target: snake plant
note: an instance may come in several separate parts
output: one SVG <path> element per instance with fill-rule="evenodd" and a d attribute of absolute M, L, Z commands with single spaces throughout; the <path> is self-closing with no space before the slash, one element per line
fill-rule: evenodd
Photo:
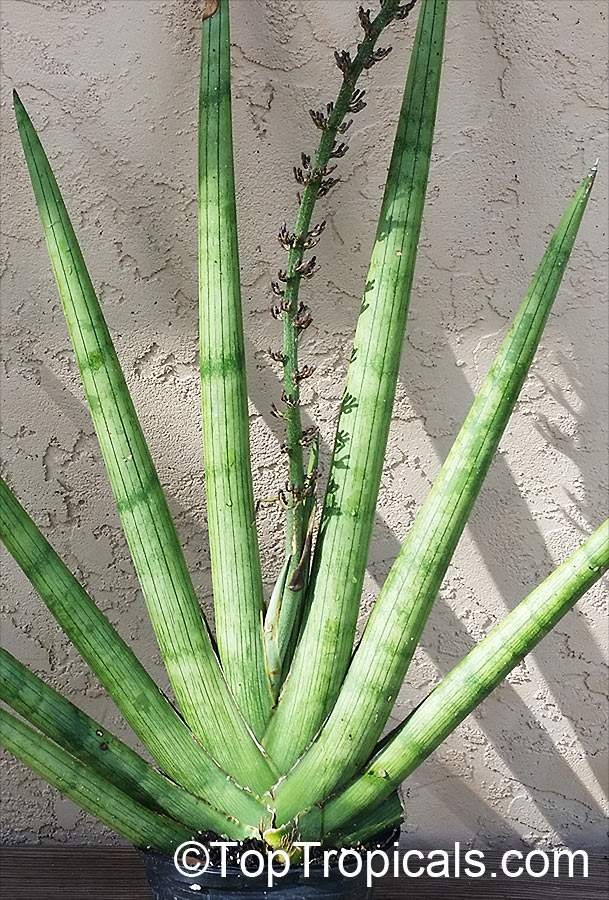
<path fill-rule="evenodd" d="M 273 315 L 283 323 L 283 347 L 271 354 L 283 369 L 283 406 L 272 410 L 284 423 L 288 483 L 278 497 L 285 509 L 285 555 L 272 596 L 264 601 L 250 453 L 231 119 L 229 0 L 208 0 L 203 20 L 199 118 L 199 254 L 200 368 L 207 513 L 215 610 L 215 637 L 202 614 L 172 519 L 85 261 L 45 152 L 21 100 L 14 95 L 17 123 L 72 344 L 116 504 L 177 706 L 163 695 L 140 662 L 54 550 L 3 480 L 0 487 L 0 534 L 6 546 L 153 759 L 153 765 L 2 650 L 0 657 L 1 698 L 16 714 L 2 708 L 2 744 L 62 792 L 133 843 L 167 853 L 204 829 L 237 841 L 255 837 L 298 857 L 297 840 L 317 840 L 327 846 L 357 846 L 401 822 L 400 785 L 592 586 L 609 566 L 609 527 L 606 521 L 476 646 L 389 736 L 383 733 L 439 588 L 531 365 L 565 270 L 595 177 L 594 169 L 583 179 L 552 236 L 522 304 L 380 592 L 356 649 L 355 631 L 398 374 L 430 166 L 447 15 L 448 0 L 422 0 L 389 169 L 345 385 L 323 500 L 319 496 L 318 433 L 301 425 L 300 386 L 313 370 L 299 361 L 299 337 L 312 320 L 299 292 L 318 267 L 310 251 L 321 238 L 325 222 L 313 222 L 318 200 L 338 184 L 332 169 L 348 149 L 344 138 L 365 103 L 358 78 L 389 53 L 377 44 L 382 32 L 410 18 L 417 3 L 385 0 L 376 15 L 360 7 L 363 35 L 355 53 L 336 52 L 341 84 L 335 101 L 309 114 L 321 134 L 317 150 L 293 169 L 300 188 L 297 222 L 278 233 L 288 260 L 273 283 Z"/>

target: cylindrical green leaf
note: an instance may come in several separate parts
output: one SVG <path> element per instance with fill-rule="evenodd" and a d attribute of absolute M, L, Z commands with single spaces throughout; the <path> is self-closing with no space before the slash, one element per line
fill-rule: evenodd
<path fill-rule="evenodd" d="M 377 804 L 390 795 L 537 644 L 609 567 L 609 521 L 606 521 L 560 566 L 479 643 L 440 683 L 395 732 L 376 756 L 363 775 L 356 780 L 341 794 L 329 801 L 324 808 L 324 827 L 330 830 L 341 828 L 356 814 L 360 815 L 373 804 Z M 307 815 L 300 820 L 300 829 L 305 837 L 308 832 Z M 313 815 L 314 830 L 317 821 Z"/>
<path fill-rule="evenodd" d="M 362 813 L 358 810 L 337 829 L 329 833 L 323 833 L 323 844 L 341 848 L 365 844 L 369 841 L 376 839 L 399 826 L 404 821 L 404 812 L 399 793 L 395 792 L 381 802 L 378 807 L 369 807 Z M 325 827 L 325 817 L 323 807 L 320 818 Z"/>
<path fill-rule="evenodd" d="M 201 799 L 191 794 L 162 774 L 102 725 L 94 720 L 35 675 L 4 649 L 0 649 L 0 698 L 53 741 L 139 803 L 155 811 L 168 815 L 194 831 L 210 830 L 233 839 L 243 839 L 251 836 L 251 830 L 215 810 Z"/>
<path fill-rule="evenodd" d="M 238 711 L 226 684 L 205 625 L 175 528 L 104 318 L 55 177 L 33 125 L 16 93 L 15 113 L 56 281 L 91 414 L 137 574 L 174 692 L 186 721 L 213 757 L 241 782 L 257 790 L 266 788 L 271 770 Z"/>
<path fill-rule="evenodd" d="M 315 771 L 314 803 L 324 798 L 355 773 L 369 757 L 387 721 L 433 603 L 529 369 L 562 278 L 594 180 L 594 169 L 580 186 L 556 230 L 512 326 L 478 394 L 446 460 L 382 588 L 334 708 L 313 745 L 276 790 L 278 824 L 293 816 L 311 796 L 311 777 Z"/>
<path fill-rule="evenodd" d="M 277 765 L 285 771 L 305 748 L 327 715 L 340 688 L 351 654 L 394 398 L 426 191 L 439 88 L 446 17 L 447 0 L 423 0 L 383 202 L 342 402 L 327 489 L 310 581 L 307 620 L 280 701 L 264 742 Z"/>
<path fill-rule="evenodd" d="M 218 809 L 247 823 L 257 823 L 265 809 L 253 796 L 236 785 L 201 746 L 136 657 L 65 565 L 21 506 L 4 481 L 0 478 L 0 538 L 28 577 L 55 618 L 108 692 L 127 721 L 165 772 L 191 792 L 202 797 Z"/>
<path fill-rule="evenodd" d="M 199 274 L 200 362 L 207 513 L 215 613 L 216 639 L 226 677 L 241 710 L 256 735 L 263 735 L 271 707 L 271 690 L 266 671 L 263 638 L 263 590 L 254 509 L 250 453 L 248 407 L 240 283 L 231 122 L 229 0 L 220 0 L 218 10 L 203 22 L 200 97 L 199 140 Z"/>
<path fill-rule="evenodd" d="M 86 765 L 72 756 L 4 710 L 0 708 L 0 743 L 11 752 L 66 796 L 138 847 L 155 849 L 159 852 L 171 855 L 180 844 L 193 838 L 192 831 L 165 817 L 155 813 L 138 803 Z"/>
<path fill-rule="evenodd" d="M 312 216 L 323 188 L 335 150 L 339 147 L 348 149 L 345 142 L 340 140 L 353 120 L 347 117 L 353 113 L 353 102 L 356 97 L 356 108 L 360 111 L 364 91 L 355 90 L 361 75 L 370 65 L 378 40 L 393 22 L 400 0 L 384 0 L 377 13 L 369 22 L 346 71 L 342 73 L 341 85 L 333 105 L 326 109 L 325 126 L 321 131 L 318 147 L 307 169 L 293 233 L 297 237 L 289 250 L 281 305 L 283 324 L 283 368 L 286 402 L 283 412 L 289 473 L 290 491 L 286 516 L 286 555 L 289 559 L 287 584 L 291 581 L 303 553 L 309 519 L 301 494 L 306 482 L 302 444 L 302 421 L 300 409 L 299 352 L 298 346 L 302 323 L 308 319 L 301 309 L 300 290 L 303 279 L 302 267 L 306 251 L 310 248 L 309 236 L 315 241 L 326 224 L 320 222 L 311 233 Z M 278 641 L 285 675 L 291 663 L 303 616 L 307 593 L 306 586 L 301 590 L 285 589 L 282 602 Z"/>

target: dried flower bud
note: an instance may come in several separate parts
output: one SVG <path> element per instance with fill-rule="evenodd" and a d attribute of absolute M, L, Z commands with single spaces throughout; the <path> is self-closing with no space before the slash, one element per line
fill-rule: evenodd
<path fill-rule="evenodd" d="M 310 311 L 306 305 L 300 302 L 297 314 L 293 320 L 294 325 L 298 333 L 304 331 L 312 322 Z"/>
<path fill-rule="evenodd" d="M 346 133 L 353 123 L 353 119 L 351 119 L 341 123 L 341 124 L 337 129 L 338 133 L 343 135 Z"/>
<path fill-rule="evenodd" d="M 302 152 L 301 157 L 301 161 L 303 169 L 308 169 L 310 168 L 311 158 L 310 156 Z"/>
<path fill-rule="evenodd" d="M 303 366 L 300 370 L 296 370 L 294 374 L 294 379 L 296 383 L 300 383 L 301 381 L 306 379 L 312 376 L 315 371 L 315 367 L 309 366 Z"/>
<path fill-rule="evenodd" d="M 317 435 L 319 430 L 317 426 L 312 426 L 302 432 L 301 438 L 299 442 L 303 447 L 307 447 L 311 446 Z"/>
<path fill-rule="evenodd" d="M 309 114 L 313 122 L 318 129 L 323 130 L 327 128 L 327 120 L 325 116 L 322 112 L 310 109 Z"/>
<path fill-rule="evenodd" d="M 274 351 L 269 347 L 268 353 L 271 359 L 277 362 L 283 363 L 285 358 L 284 359 L 284 354 L 280 351 Z"/>
<path fill-rule="evenodd" d="M 340 182 L 340 178 L 328 178 L 322 182 L 318 190 L 317 197 L 322 197 L 328 194 L 331 189 Z"/>
<path fill-rule="evenodd" d="M 298 399 L 294 398 L 290 398 L 287 394 L 285 390 L 283 390 L 281 400 L 290 408 L 295 408 L 300 405 Z"/>
<path fill-rule="evenodd" d="M 387 48 L 378 48 L 373 51 L 370 55 L 368 59 L 364 63 L 364 68 L 369 69 L 378 62 L 385 58 L 392 50 L 392 46 Z"/>
<path fill-rule="evenodd" d="M 307 250 L 316 246 L 325 227 L 326 223 L 325 220 L 316 226 L 310 231 L 308 232 L 305 240 L 303 243 L 303 248 Z"/>
<path fill-rule="evenodd" d="M 278 319 L 278 320 L 282 318 L 282 310 L 280 306 L 274 305 L 270 307 L 270 312 L 273 318 Z"/>
<path fill-rule="evenodd" d="M 321 179 L 332 173 L 336 169 L 336 165 L 332 166 L 324 166 L 319 168 L 311 169 L 309 173 L 304 173 L 307 185 L 313 181 Z"/>
<path fill-rule="evenodd" d="M 306 186 L 310 184 L 314 180 L 322 178 L 331 173 L 337 167 L 333 166 L 332 167 L 325 166 L 320 168 L 316 168 L 305 171 L 298 167 L 294 167 L 294 176 L 296 181 Z"/>
<path fill-rule="evenodd" d="M 294 264 L 294 272 L 299 274 L 305 278 L 311 278 L 319 268 L 316 265 L 316 257 L 312 256 L 308 261 L 302 260 Z"/>
<path fill-rule="evenodd" d="M 294 324 L 296 328 L 299 333 L 307 329 L 312 323 L 312 317 L 309 312 L 305 315 L 295 317 Z"/>
<path fill-rule="evenodd" d="M 271 406 L 271 414 L 274 418 L 278 418 L 279 419 L 284 418 L 284 413 L 279 410 L 275 404 L 276 403 L 272 403 Z"/>
<path fill-rule="evenodd" d="M 401 6 L 397 7 L 393 15 L 394 19 L 398 20 L 402 20 L 406 18 L 416 5 L 417 0 L 409 0 L 411 1 Z"/>
<path fill-rule="evenodd" d="M 279 281 L 284 282 L 284 283 L 288 281 L 288 275 L 286 271 L 281 269 L 280 269 L 277 274 Z"/>
<path fill-rule="evenodd" d="M 355 114 L 363 109 L 367 105 L 363 99 L 365 95 L 365 90 L 356 89 L 353 93 L 350 102 L 348 109 L 351 113 Z"/>
<path fill-rule="evenodd" d="M 359 102 L 350 104 L 348 109 L 352 114 L 356 114 L 366 107 L 368 105 L 363 101 Z"/>
<path fill-rule="evenodd" d="M 365 9 L 360 5 L 358 12 L 359 20 L 362 27 L 367 38 L 369 36 L 370 32 L 371 23 L 370 14 L 371 13 L 370 9 Z"/>
<path fill-rule="evenodd" d="M 344 157 L 347 152 L 349 148 L 347 144 L 343 142 L 339 143 L 335 140 L 333 149 L 330 154 L 330 158 L 340 158 Z"/>
<path fill-rule="evenodd" d="M 283 222 L 281 226 L 278 235 L 278 240 L 280 244 L 284 249 L 289 251 L 295 245 L 296 237 L 293 233 L 289 232 L 287 228 L 287 223 Z"/>
<path fill-rule="evenodd" d="M 334 57 L 337 67 L 342 71 L 345 76 L 349 73 L 352 63 L 351 54 L 347 51 L 335 51 Z"/>

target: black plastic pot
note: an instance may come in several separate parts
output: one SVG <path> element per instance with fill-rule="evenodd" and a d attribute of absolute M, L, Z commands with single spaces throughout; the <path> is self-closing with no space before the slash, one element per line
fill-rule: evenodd
<path fill-rule="evenodd" d="M 145 864 L 153 900 L 270 900 L 343 900 L 372 900 L 373 888 L 366 888 L 365 865 L 360 875 L 351 877 L 343 875 L 337 867 L 330 867 L 328 878 L 324 877 L 322 868 L 311 865 L 307 879 L 302 866 L 294 866 L 282 879 L 277 879 L 273 887 L 268 886 L 266 871 L 259 877 L 247 877 L 237 868 L 226 868 L 226 876 L 222 877 L 220 869 L 210 867 L 203 873 L 191 879 L 176 870 L 173 859 L 152 851 L 139 851 Z"/>

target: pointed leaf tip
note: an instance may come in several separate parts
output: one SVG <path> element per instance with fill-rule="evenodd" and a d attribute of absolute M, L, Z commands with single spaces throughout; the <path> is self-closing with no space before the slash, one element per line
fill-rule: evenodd
<path fill-rule="evenodd" d="M 598 170 L 599 159 L 597 159 L 594 164 L 589 171 L 584 180 L 582 184 L 582 188 L 584 188 L 584 194 L 583 194 L 586 204 L 593 187 Z"/>
<path fill-rule="evenodd" d="M 13 107 L 18 126 L 20 127 L 25 120 L 30 120 L 26 109 L 16 89 L 13 89 Z"/>

